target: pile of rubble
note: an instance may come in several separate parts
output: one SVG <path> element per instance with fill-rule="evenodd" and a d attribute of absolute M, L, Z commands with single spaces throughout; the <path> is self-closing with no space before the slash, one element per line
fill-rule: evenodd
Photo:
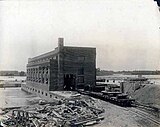
<path fill-rule="evenodd" d="M 52 102 L 48 102 L 44 100 L 39 100 L 39 103 L 24 107 L 21 107 L 17 109 L 11 108 L 13 109 L 3 109 L 3 116 L 4 118 L 2 122 L 4 124 L 1 126 L 5 126 L 9 127 L 10 126 L 15 127 L 19 126 L 24 127 L 54 127 L 75 126 L 73 127 L 80 126 L 84 126 L 86 125 L 99 123 L 103 118 L 102 114 L 105 110 L 102 108 L 100 103 L 97 102 L 100 100 L 96 100 L 90 97 L 86 96 L 79 95 L 73 97 L 57 99 L 58 100 Z"/>

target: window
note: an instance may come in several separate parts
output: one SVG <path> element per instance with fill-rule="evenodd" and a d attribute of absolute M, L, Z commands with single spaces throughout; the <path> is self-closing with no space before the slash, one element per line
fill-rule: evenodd
<path fill-rule="evenodd" d="M 46 84 L 48 84 L 48 78 L 46 78 Z"/>
<path fill-rule="evenodd" d="M 39 84 L 41 82 L 41 78 L 39 78 Z"/>
<path fill-rule="evenodd" d="M 42 78 L 42 83 L 44 83 L 44 78 Z"/>
<path fill-rule="evenodd" d="M 84 76 L 79 76 L 78 79 L 78 83 L 84 83 Z"/>
<path fill-rule="evenodd" d="M 46 74 L 48 74 L 48 70 L 49 70 L 47 66 L 46 70 Z"/>
<path fill-rule="evenodd" d="M 36 78 L 36 82 L 38 82 L 38 78 Z"/>
<path fill-rule="evenodd" d="M 46 95 L 47 97 L 47 92 Z"/>
<path fill-rule="evenodd" d="M 78 75 L 83 75 L 84 73 L 84 68 L 82 67 L 80 68 L 78 68 Z"/>
<path fill-rule="evenodd" d="M 41 73 L 41 69 L 43 68 L 39 67 L 39 73 Z"/>
<path fill-rule="evenodd" d="M 44 75 L 45 69 L 45 67 L 42 68 L 42 72 Z"/>

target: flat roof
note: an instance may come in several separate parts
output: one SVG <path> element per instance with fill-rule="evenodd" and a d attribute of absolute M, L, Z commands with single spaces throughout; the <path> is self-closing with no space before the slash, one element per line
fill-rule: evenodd
<path fill-rule="evenodd" d="M 42 58 L 48 57 L 54 55 L 58 54 L 59 50 L 58 52 L 58 47 L 56 47 L 55 50 L 45 53 L 42 54 L 34 57 L 32 58 L 28 58 L 28 62 L 30 62 L 41 59 Z M 96 50 L 96 48 L 94 47 L 78 47 L 74 46 L 76 47 L 72 46 L 64 46 L 64 48 L 72 48 L 81 49 L 85 49 Z"/>
<path fill-rule="evenodd" d="M 86 47 L 74 46 L 65 46 L 63 47 L 70 48 L 77 48 L 90 49 L 97 49 L 94 47 Z"/>
<path fill-rule="evenodd" d="M 33 58 L 29 58 L 28 61 L 29 62 L 37 60 L 41 58 L 44 58 L 52 55 L 56 55 L 58 52 L 58 50 L 56 48 L 55 50 L 45 53 L 42 54 L 34 57 Z"/>

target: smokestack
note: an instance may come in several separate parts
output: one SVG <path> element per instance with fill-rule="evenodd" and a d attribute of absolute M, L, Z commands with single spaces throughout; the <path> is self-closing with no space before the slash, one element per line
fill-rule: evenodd
<path fill-rule="evenodd" d="M 58 38 L 58 46 L 64 46 L 64 38 Z"/>
<path fill-rule="evenodd" d="M 58 38 L 58 44 L 59 52 L 62 48 L 63 50 L 64 42 L 64 38 Z"/>

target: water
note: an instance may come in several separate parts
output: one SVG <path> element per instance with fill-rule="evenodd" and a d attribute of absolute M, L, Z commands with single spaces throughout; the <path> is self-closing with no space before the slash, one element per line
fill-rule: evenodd
<path fill-rule="evenodd" d="M 15 81 L 15 80 L 19 81 L 26 80 L 26 76 L 0 76 L 0 81 L 4 80 L 5 81 Z"/>
<path fill-rule="evenodd" d="M 98 77 L 107 79 L 111 80 L 111 81 L 115 79 L 116 81 L 114 82 L 118 82 L 123 80 L 125 78 L 130 77 L 134 78 L 132 77 L 139 77 L 136 75 L 126 75 L 118 74 L 113 74 L 115 75 L 100 76 L 96 76 Z M 144 77 L 148 78 L 150 82 L 156 84 L 156 85 L 160 85 L 160 75 L 142 75 L 142 77 Z"/>

